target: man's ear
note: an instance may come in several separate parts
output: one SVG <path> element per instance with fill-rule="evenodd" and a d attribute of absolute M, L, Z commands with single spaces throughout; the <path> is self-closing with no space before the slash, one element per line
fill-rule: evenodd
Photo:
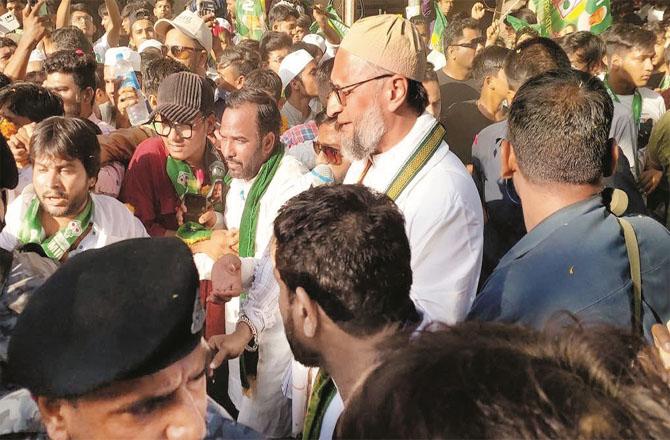
<path fill-rule="evenodd" d="M 307 292 L 301 287 L 296 288 L 296 297 L 294 300 L 294 306 L 298 308 L 297 312 L 302 321 L 302 332 L 306 338 L 313 338 L 316 336 L 319 323 L 319 305 L 308 296 Z"/>
<path fill-rule="evenodd" d="M 405 77 L 398 76 L 391 78 L 391 92 L 389 104 L 389 111 L 393 112 L 399 108 L 403 103 L 407 101 L 409 84 L 408 80 Z"/>
<path fill-rule="evenodd" d="M 613 175 L 616 171 L 617 164 L 619 159 L 620 150 L 618 144 L 614 138 L 610 138 L 608 141 L 608 151 L 606 156 L 605 161 L 603 172 L 603 177 L 609 177 Z"/>
<path fill-rule="evenodd" d="M 95 98 L 96 94 L 95 89 L 91 88 L 92 87 L 88 87 L 84 89 L 82 99 L 83 102 L 87 102 L 93 105 L 95 102 Z"/>
<path fill-rule="evenodd" d="M 244 87 L 245 77 L 244 75 L 240 75 L 236 80 L 234 85 L 236 89 L 240 90 L 241 89 Z"/>
<path fill-rule="evenodd" d="M 217 120 L 216 116 L 213 112 L 205 119 L 207 126 L 207 134 L 210 135 L 212 134 L 216 127 L 216 124 Z"/>
<path fill-rule="evenodd" d="M 261 144 L 261 148 L 265 156 L 268 158 L 273 151 L 275 147 L 276 141 L 276 135 L 272 132 L 268 132 L 263 138 Z"/>
<path fill-rule="evenodd" d="M 610 58 L 610 62 L 608 65 L 610 70 L 614 68 L 618 69 L 622 66 L 623 61 L 622 57 L 618 54 L 617 53 L 613 53 Z"/>
<path fill-rule="evenodd" d="M 518 169 L 518 165 L 514 150 L 512 145 L 507 139 L 503 139 L 501 143 L 501 175 L 503 179 L 510 179 Z"/>
<path fill-rule="evenodd" d="M 52 399 L 44 397 L 37 397 L 36 402 L 40 412 L 43 425 L 44 425 L 47 431 L 49 438 L 53 440 L 67 440 L 69 437 L 66 420 L 64 416 L 64 407 L 67 403 L 61 399 Z"/>
<path fill-rule="evenodd" d="M 273 23 L 272 26 L 272 31 L 279 31 L 279 24 L 277 23 Z"/>
<path fill-rule="evenodd" d="M 200 57 L 199 62 L 201 68 L 207 69 L 208 54 L 207 54 L 206 50 L 202 50 L 200 53 Z"/>
<path fill-rule="evenodd" d="M 151 94 L 149 95 L 148 96 L 148 100 L 150 105 L 152 109 L 155 109 L 157 106 L 157 96 L 152 94 Z"/>
<path fill-rule="evenodd" d="M 457 49 L 455 47 L 449 46 L 446 50 L 447 58 L 452 59 L 453 59 L 454 55 L 454 51 Z"/>

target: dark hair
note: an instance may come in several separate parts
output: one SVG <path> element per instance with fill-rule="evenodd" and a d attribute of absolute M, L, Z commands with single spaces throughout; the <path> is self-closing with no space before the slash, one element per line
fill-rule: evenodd
<path fill-rule="evenodd" d="M 285 21 L 292 17 L 296 19 L 296 22 L 299 17 L 299 12 L 294 8 L 287 5 L 282 4 L 278 4 L 271 8 L 268 15 L 268 21 L 271 27 L 277 22 Z"/>
<path fill-rule="evenodd" d="M 504 64 L 505 73 L 507 77 L 510 87 L 515 90 L 519 88 L 524 82 L 532 77 L 544 72 L 557 69 L 571 69 L 571 64 L 567 55 L 556 42 L 548 38 L 540 37 L 523 42 L 514 50 L 509 53 Z"/>
<path fill-rule="evenodd" d="M 2 73 L 0 73 L 0 89 L 1 89 L 11 84 L 12 82 L 11 78 L 10 78 L 6 75 Z"/>
<path fill-rule="evenodd" d="M 16 48 L 17 47 L 17 43 L 13 40 L 11 38 L 5 37 L 0 37 L 0 48 L 8 47 L 12 47 Z"/>
<path fill-rule="evenodd" d="M 438 76 L 433 64 L 431 62 L 427 62 L 426 67 L 426 69 L 423 82 L 434 81 L 438 81 Z"/>
<path fill-rule="evenodd" d="M 132 11 L 128 18 L 129 18 L 129 28 L 132 34 L 132 27 L 136 22 L 140 21 L 145 20 L 149 21 L 152 25 L 156 22 L 156 18 L 153 14 L 153 10 L 139 9 L 138 10 Z"/>
<path fill-rule="evenodd" d="M 246 104 L 251 104 L 255 105 L 257 109 L 256 120 L 258 132 L 261 139 L 269 133 L 275 133 L 276 145 L 279 145 L 280 139 L 280 135 L 281 117 L 278 105 L 275 99 L 262 90 L 254 89 L 243 87 L 242 89 L 231 92 L 226 99 L 226 106 L 224 112 L 230 109 L 236 109 Z"/>
<path fill-rule="evenodd" d="M 637 438 L 664 439 L 670 437 L 668 423 L 670 402 L 658 355 L 646 348 L 643 341 L 618 328 L 568 327 L 556 332 L 541 332 L 521 326 L 499 323 L 466 322 L 432 332 L 425 332 L 409 341 L 400 335 L 394 338 L 393 346 L 382 354 L 381 364 L 373 368 L 363 384 L 356 389 L 339 420 L 335 438 L 530 438 L 619 439 Z"/>
<path fill-rule="evenodd" d="M 89 87 L 96 90 L 96 74 L 97 64 L 95 59 L 92 55 L 78 54 L 74 51 L 67 50 L 54 53 L 45 60 L 43 68 L 46 74 L 56 73 L 69 74 L 71 75 L 75 83 L 82 91 Z"/>
<path fill-rule="evenodd" d="M 307 43 L 303 41 L 298 42 L 293 44 L 289 52 L 290 54 L 299 50 L 304 50 L 308 52 L 314 59 L 323 55 L 323 53 L 319 47 L 313 44 Z"/>
<path fill-rule="evenodd" d="M 269 95 L 278 102 L 281 97 L 282 89 L 282 85 L 281 78 L 274 72 L 268 69 L 255 69 L 245 76 L 244 87 L 261 90 Z"/>
<path fill-rule="evenodd" d="M 253 56 L 257 56 L 261 58 L 260 44 L 259 41 L 251 39 L 244 39 L 238 43 L 235 47 L 246 52 L 251 52 Z"/>
<path fill-rule="evenodd" d="M 530 25 L 538 23 L 536 14 L 531 10 L 527 8 L 521 8 L 508 14 L 509 15 L 524 21 Z"/>
<path fill-rule="evenodd" d="M 417 15 L 413 16 L 409 19 L 410 23 L 411 23 L 416 26 L 421 25 L 428 26 L 430 25 L 429 21 L 425 16 L 421 15 Z"/>
<path fill-rule="evenodd" d="M 607 47 L 602 38 L 587 31 L 580 31 L 574 33 L 568 34 L 560 39 L 559 43 L 568 55 L 574 55 L 581 65 L 582 63 L 589 72 L 594 68 L 602 63 L 604 58 L 607 53 Z"/>
<path fill-rule="evenodd" d="M 148 63 L 142 72 L 142 85 L 144 92 L 148 95 L 157 95 L 160 83 L 167 77 L 173 74 L 181 72 L 189 72 L 189 69 L 181 63 L 171 58 L 159 58 Z"/>
<path fill-rule="evenodd" d="M 479 88 L 481 89 L 486 78 L 486 77 L 495 75 L 503 68 L 505 60 L 511 50 L 498 46 L 491 46 L 485 48 L 478 54 L 474 57 L 472 68 L 472 79 L 477 82 Z"/>
<path fill-rule="evenodd" d="M 429 101 L 427 91 L 422 83 L 418 81 L 408 78 L 407 104 L 419 115 L 420 115 L 425 111 Z"/>
<path fill-rule="evenodd" d="M 278 50 L 291 47 L 293 43 L 291 37 L 282 32 L 268 31 L 263 36 L 260 41 L 259 49 L 262 61 L 268 62 L 269 53 Z"/>
<path fill-rule="evenodd" d="M 317 85 L 320 99 L 325 101 L 332 90 L 330 78 L 334 65 L 334 58 L 330 58 L 326 60 L 321 62 L 317 68 L 316 77 Z"/>
<path fill-rule="evenodd" d="M 233 66 L 237 75 L 245 76 L 256 68 L 260 64 L 260 60 L 254 57 L 252 53 L 248 52 L 236 47 L 229 47 L 224 50 L 221 55 L 218 62 L 218 68 L 221 69 Z"/>
<path fill-rule="evenodd" d="M 297 20 L 296 25 L 298 27 L 304 28 L 309 30 L 310 27 L 312 23 L 312 21 L 311 17 L 305 14 L 300 14 Z"/>
<path fill-rule="evenodd" d="M 653 33 L 657 36 L 665 36 L 665 28 L 658 22 L 652 22 L 650 23 L 646 23 L 643 27 L 644 29 L 649 31 Z"/>
<path fill-rule="evenodd" d="M 87 5 L 83 3 L 75 3 L 70 6 L 70 13 L 77 12 L 82 12 L 88 14 L 91 18 L 95 17 Z"/>
<path fill-rule="evenodd" d="M 83 164 L 88 177 L 97 177 L 100 167 L 100 146 L 95 132 L 83 119 L 56 116 L 45 119 L 36 126 L 30 142 L 30 151 L 31 159 L 40 156 L 60 157 L 69 160 L 78 160 Z"/>
<path fill-rule="evenodd" d="M 70 50 L 74 51 L 79 49 L 80 50 L 87 54 L 94 54 L 93 48 L 91 43 L 85 35 L 79 28 L 72 26 L 65 26 L 54 31 L 51 36 L 54 47 L 54 51 Z"/>
<path fill-rule="evenodd" d="M 512 103 L 508 118 L 508 138 L 513 147 L 520 170 L 525 177 L 537 183 L 597 184 L 603 175 L 607 174 L 610 161 L 610 150 L 609 135 L 613 113 L 613 103 L 601 81 L 583 72 L 574 70 L 558 70 L 544 73 L 529 80 L 519 89 Z"/>
<path fill-rule="evenodd" d="M 607 46 L 608 54 L 628 52 L 634 49 L 645 51 L 653 52 L 656 41 L 656 36 L 653 32 L 646 30 L 639 26 L 625 23 L 620 23 L 612 26 L 603 34 L 603 38 Z"/>
<path fill-rule="evenodd" d="M 56 94 L 41 86 L 27 82 L 17 82 L 0 89 L 0 107 L 7 107 L 10 111 L 18 116 L 27 118 L 32 122 L 39 122 L 51 116 L 62 116 L 64 112 L 62 99 Z"/>
<path fill-rule="evenodd" d="M 42 86 L 42 85 L 46 79 L 46 74 L 43 70 L 39 70 L 37 71 L 33 71 L 26 73 L 24 80 L 26 82 L 32 83 L 38 85 L 38 86 Z"/>
<path fill-rule="evenodd" d="M 524 36 L 528 36 L 530 40 L 530 38 L 535 38 L 540 37 L 540 33 L 536 30 L 530 27 L 526 26 L 518 30 L 515 35 L 515 48 L 519 45 L 521 40 Z"/>
<path fill-rule="evenodd" d="M 445 29 L 443 38 L 445 51 L 448 47 L 452 45 L 459 39 L 463 37 L 465 29 L 479 29 L 479 25 L 478 21 L 472 18 L 465 18 L 453 20 L 449 22 Z"/>
<path fill-rule="evenodd" d="M 164 56 L 161 49 L 150 47 L 144 50 L 140 55 L 140 64 L 141 72 L 145 71 L 147 65 L 153 61 L 164 58 Z"/>
<path fill-rule="evenodd" d="M 99 5 L 98 10 L 98 16 L 101 21 L 104 16 L 105 15 L 109 15 L 106 4 L 103 2 Z"/>
<path fill-rule="evenodd" d="M 412 279 L 410 248 L 404 225 L 404 218 L 393 201 L 384 194 L 375 192 L 361 185 L 336 185 L 311 188 L 288 201 L 281 209 L 274 223 L 274 234 L 276 246 L 275 259 L 277 271 L 289 290 L 290 301 L 298 287 L 302 287 L 308 294 L 341 329 L 354 336 L 364 336 L 377 333 L 390 324 L 402 323 L 416 318 L 417 312 L 409 296 Z"/>

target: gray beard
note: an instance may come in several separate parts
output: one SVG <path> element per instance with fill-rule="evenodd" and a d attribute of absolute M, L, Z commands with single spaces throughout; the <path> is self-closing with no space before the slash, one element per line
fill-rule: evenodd
<path fill-rule="evenodd" d="M 345 158 L 351 161 L 362 160 L 371 156 L 376 150 L 381 139 L 386 133 L 386 129 L 381 110 L 378 106 L 373 106 L 358 124 L 353 124 L 353 132 L 351 138 L 343 137 L 341 141 L 342 148 L 342 152 Z"/>

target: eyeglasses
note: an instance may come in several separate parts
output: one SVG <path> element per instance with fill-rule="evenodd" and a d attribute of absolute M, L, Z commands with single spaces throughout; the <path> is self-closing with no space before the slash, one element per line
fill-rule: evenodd
<path fill-rule="evenodd" d="M 191 56 L 191 54 L 196 52 L 196 48 L 181 46 L 166 46 L 167 50 L 170 55 L 174 58 L 178 60 L 184 61 L 188 60 Z"/>
<path fill-rule="evenodd" d="M 334 147 L 324 144 L 320 143 L 318 140 L 314 140 L 313 145 L 314 150 L 317 156 L 322 152 L 323 152 L 325 156 L 328 163 L 334 165 L 341 165 L 342 161 L 342 156 L 340 150 Z"/>
<path fill-rule="evenodd" d="M 195 121 L 188 124 L 184 123 L 176 124 L 172 124 L 168 121 L 165 121 L 161 119 L 155 119 L 152 125 L 157 134 L 163 137 L 168 137 L 173 130 L 177 131 L 176 132 L 182 139 L 187 140 L 191 138 L 193 134 L 193 127 L 199 124 L 202 120 Z"/>
<path fill-rule="evenodd" d="M 334 92 L 339 104 L 342 106 L 346 106 L 346 100 L 347 96 L 351 94 L 357 87 L 366 83 L 376 80 L 393 76 L 393 74 L 384 74 L 355 83 L 340 87 L 335 86 L 331 83 L 332 92 Z"/>
<path fill-rule="evenodd" d="M 91 17 L 87 15 L 78 15 L 80 16 L 72 17 L 71 21 L 74 23 L 77 22 L 92 23 L 93 21 L 92 17 Z"/>
<path fill-rule="evenodd" d="M 482 46 L 486 43 L 486 38 L 482 37 L 479 37 L 474 39 L 468 43 L 452 44 L 449 46 L 466 47 L 464 48 L 475 49 L 482 44 Z"/>

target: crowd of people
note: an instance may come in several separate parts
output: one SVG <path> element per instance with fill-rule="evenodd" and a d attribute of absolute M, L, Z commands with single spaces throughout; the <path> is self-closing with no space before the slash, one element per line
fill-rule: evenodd
<path fill-rule="evenodd" d="M 411 17 L 383 14 L 360 18 L 346 28 L 329 1 L 109 0 L 95 2 L 0 0 L 0 15 L 19 26 L 0 37 L 0 284 L 0 438 L 113 438 L 599 438 L 670 438 L 670 112 L 670 1 L 611 1 L 611 25 L 602 33 L 568 27 L 548 34 L 538 21 L 537 1 L 424 1 Z"/>

